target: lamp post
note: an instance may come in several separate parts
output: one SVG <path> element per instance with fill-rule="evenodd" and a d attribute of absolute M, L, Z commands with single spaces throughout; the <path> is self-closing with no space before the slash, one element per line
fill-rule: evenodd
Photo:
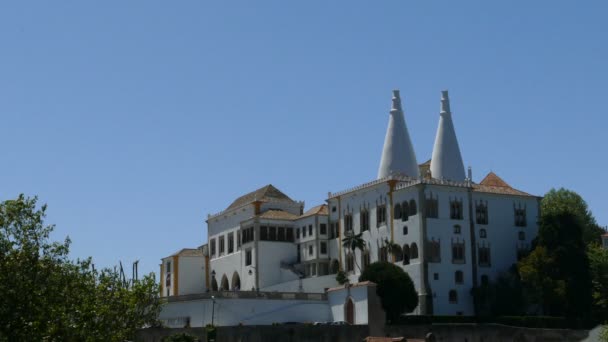
<path fill-rule="evenodd" d="M 211 297 L 212 301 L 212 320 L 211 325 L 214 326 L 214 314 L 215 300 L 215 296 L 212 295 Z"/>

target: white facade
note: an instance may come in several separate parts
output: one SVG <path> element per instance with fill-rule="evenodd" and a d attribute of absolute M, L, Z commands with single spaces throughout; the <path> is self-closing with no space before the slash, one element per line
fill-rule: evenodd
<path fill-rule="evenodd" d="M 389 125 L 380 165 L 379 179 L 342 191 L 328 194 L 327 203 L 304 212 L 304 203 L 293 200 L 270 184 L 238 198 L 225 211 L 207 217 L 207 254 L 204 263 L 188 266 L 193 281 L 179 279 L 185 291 L 262 291 L 321 293 L 337 285 L 334 274 L 340 269 L 346 271 L 351 283 L 356 283 L 361 272 L 370 262 L 385 261 L 395 263 L 411 276 L 419 296 L 419 305 L 413 314 L 474 315 L 471 288 L 493 279 L 516 263 L 519 255 L 529 250 L 538 230 L 539 198 L 513 188 L 492 172 L 477 184 L 470 174 L 465 178 L 463 164 L 452 121 L 447 92 L 443 92 L 441 116 L 432 158 L 429 162 L 417 166 L 403 117 L 398 91 L 395 92 Z M 365 242 L 365 249 L 352 251 L 342 244 L 346 234 L 360 234 Z M 167 288 L 169 297 L 176 295 Z"/>
<path fill-rule="evenodd" d="M 201 293 L 207 290 L 205 279 L 206 270 L 204 252 L 207 246 L 202 246 L 196 249 L 190 249 L 186 248 L 168 257 L 162 259 L 160 266 L 161 292 L 161 297 L 163 297 Z"/>

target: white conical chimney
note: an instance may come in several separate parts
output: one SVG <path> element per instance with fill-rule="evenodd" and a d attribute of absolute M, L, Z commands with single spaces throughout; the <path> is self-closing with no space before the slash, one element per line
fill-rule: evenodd
<path fill-rule="evenodd" d="M 405 122 L 404 115 L 401 106 L 401 100 L 398 90 L 393 90 L 392 107 L 390 112 L 389 121 L 382 153 L 378 175 L 378 179 L 386 177 L 395 174 L 404 174 L 408 176 L 418 178 L 419 176 L 419 170 L 414 151 Z"/>
<path fill-rule="evenodd" d="M 448 91 L 442 91 L 440 118 L 434 146 L 432 156 L 430 168 L 432 177 L 437 179 L 441 179 L 457 181 L 465 181 L 465 170 L 451 116 Z"/>

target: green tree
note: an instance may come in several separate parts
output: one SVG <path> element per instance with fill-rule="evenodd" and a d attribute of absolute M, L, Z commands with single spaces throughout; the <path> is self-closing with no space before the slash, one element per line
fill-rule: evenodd
<path fill-rule="evenodd" d="M 608 342 L 608 325 L 605 325 L 601 327 L 599 339 L 603 342 Z"/>
<path fill-rule="evenodd" d="M 68 257 L 70 241 L 66 239 L 63 243 L 49 241 L 54 226 L 44 224 L 46 205 L 36 208 L 37 198 L 27 198 L 21 195 L 16 199 L 0 203 L 0 294 L 0 341 L 120 341 L 134 337 L 135 330 L 146 325 L 155 324 L 159 309 L 158 287 L 152 275 L 146 276 L 142 280 L 126 282 L 117 272 L 111 270 L 93 271 L 90 259 L 71 261 Z"/>
<path fill-rule="evenodd" d="M 565 280 L 560 277 L 558 268 L 554 258 L 549 254 L 544 246 L 539 246 L 531 253 L 518 263 L 518 270 L 526 289 L 525 295 L 527 303 L 538 304 L 541 310 L 537 314 L 556 315 L 563 315 L 565 311 L 565 297 L 566 287 Z"/>
<path fill-rule="evenodd" d="M 473 289 L 474 301 L 476 309 L 476 313 L 481 316 L 518 316 L 524 314 L 525 304 L 523 290 L 520 277 L 515 265 L 510 270 L 499 275 L 496 280 L 479 286 Z"/>
<path fill-rule="evenodd" d="M 595 320 L 603 322 L 608 320 L 608 250 L 603 248 L 599 245 L 592 244 L 588 248 L 588 252 L 592 285 L 593 315 Z"/>
<path fill-rule="evenodd" d="M 408 274 L 399 267 L 391 263 L 385 262 L 376 262 L 369 265 L 360 276 L 359 281 L 370 281 L 377 284 L 377 293 L 381 300 L 382 305 L 389 321 L 395 321 L 404 313 L 410 312 L 416 308 L 418 304 L 418 296 L 413 283 Z"/>
<path fill-rule="evenodd" d="M 546 193 L 541 202 L 541 211 L 542 215 L 549 215 L 571 213 L 578 219 L 582 228 L 583 241 L 585 245 L 592 243 L 601 243 L 601 236 L 604 232 L 602 228 L 598 225 L 587 204 L 580 195 L 573 191 L 562 188 L 558 189 L 552 189 Z"/>
<path fill-rule="evenodd" d="M 542 306 L 544 314 L 559 315 L 585 320 L 589 318 L 591 306 L 591 279 L 589 271 L 589 263 L 583 239 L 583 224 L 580 218 L 569 209 L 557 210 L 555 208 L 541 213 L 540 227 L 537 239 L 537 245 L 534 251 L 520 262 L 518 266 L 522 281 L 530 298 Z"/>

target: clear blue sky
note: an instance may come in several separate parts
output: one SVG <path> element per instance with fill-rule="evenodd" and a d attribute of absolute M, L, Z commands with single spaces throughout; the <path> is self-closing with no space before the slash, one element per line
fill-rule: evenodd
<path fill-rule="evenodd" d="M 601 225 L 608 225 L 606 134 L 608 119 L 608 1 L 149 1 L 141 1 L 19 1 L 0 3 L 0 142 L 2 149 L 0 176 L 0 200 L 13 198 L 20 193 L 37 196 L 49 205 L 48 221 L 57 225 L 54 239 L 71 236 L 73 257 L 93 256 L 98 265 L 108 266 L 140 259 L 141 271 L 157 271 L 160 259 L 183 247 L 196 247 L 206 240 L 205 216 L 223 209 L 236 197 L 270 182 L 309 207 L 323 202 L 328 191 L 336 191 L 372 180 L 376 175 L 390 107 L 391 89 L 401 89 L 408 127 L 420 163 L 430 157 L 438 120 L 440 90 L 449 89 L 456 129 L 465 163 L 472 166 L 476 182 L 492 169 L 516 188 L 541 196 L 552 187 L 567 187 L 583 195 Z"/>

